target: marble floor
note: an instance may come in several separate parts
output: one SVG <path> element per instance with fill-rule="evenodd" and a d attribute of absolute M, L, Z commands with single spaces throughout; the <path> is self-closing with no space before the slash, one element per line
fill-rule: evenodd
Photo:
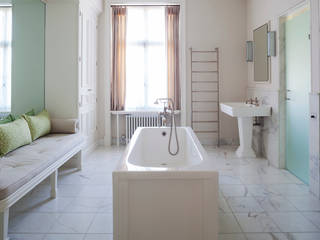
<path fill-rule="evenodd" d="M 267 161 L 263 159 L 237 159 L 234 154 L 234 148 L 230 147 L 207 148 L 210 160 L 214 162 L 220 173 L 219 217 L 220 227 L 219 240 L 320 240 L 320 201 L 308 193 L 308 187 L 287 171 L 269 167 Z M 17 203 L 10 210 L 9 234 L 12 240 L 38 240 L 42 239 L 67 240 L 79 239 L 94 240 L 105 239 L 112 240 L 112 181 L 111 174 L 122 154 L 124 149 L 113 148 L 109 149 L 99 148 L 84 160 L 83 171 L 75 171 L 71 169 L 63 169 L 59 171 L 58 195 L 57 199 L 50 199 L 50 188 L 48 180 L 45 181 Z"/>

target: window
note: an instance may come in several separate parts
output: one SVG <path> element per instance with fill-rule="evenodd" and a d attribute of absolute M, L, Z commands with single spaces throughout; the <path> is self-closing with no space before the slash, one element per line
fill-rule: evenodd
<path fill-rule="evenodd" d="M 158 105 L 154 105 L 156 98 L 167 97 L 167 70 L 166 49 L 165 16 L 165 7 L 133 7 L 127 7 L 127 41 L 126 52 L 126 94 L 125 109 L 129 110 L 136 109 L 154 109 L 158 107 Z"/>
<path fill-rule="evenodd" d="M 170 98 L 175 102 L 174 106 L 176 110 L 181 108 L 180 80 L 179 43 L 179 22 L 180 6 L 119 6 L 112 6 L 112 64 L 111 93 L 111 110 L 116 111 L 131 110 L 150 110 L 160 108 L 154 103 L 157 98 Z"/>
<path fill-rule="evenodd" d="M 11 49 L 12 45 L 12 8 L 8 6 L 0 6 L 0 112 L 11 112 L 11 59 L 12 53 Z"/>

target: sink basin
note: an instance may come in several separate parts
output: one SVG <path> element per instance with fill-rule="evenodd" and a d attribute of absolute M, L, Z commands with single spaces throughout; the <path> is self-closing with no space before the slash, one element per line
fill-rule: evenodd
<path fill-rule="evenodd" d="M 256 157 L 256 155 L 252 148 L 252 141 L 253 121 L 253 117 L 264 117 L 271 116 L 272 111 L 270 106 L 263 105 L 261 106 L 256 106 L 251 104 L 232 102 L 234 103 L 221 103 L 220 105 L 221 111 L 232 117 L 237 117 L 238 121 L 239 135 L 240 141 L 240 145 L 235 154 L 240 158 L 252 158 Z"/>
<path fill-rule="evenodd" d="M 271 116 L 271 107 L 266 105 L 258 106 L 257 106 L 250 104 L 233 102 L 229 103 L 220 103 L 221 111 L 233 117 L 256 117 Z"/>

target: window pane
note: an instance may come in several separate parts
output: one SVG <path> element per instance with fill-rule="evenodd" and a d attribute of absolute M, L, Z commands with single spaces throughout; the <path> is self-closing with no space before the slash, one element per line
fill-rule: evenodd
<path fill-rule="evenodd" d="M 164 44 L 165 42 L 165 35 L 166 37 L 165 30 L 165 8 L 163 7 L 148 7 L 146 12 L 147 22 L 146 20 L 147 28 L 147 35 L 146 37 L 148 42 L 153 43 L 159 43 Z"/>
<path fill-rule="evenodd" d="M 126 65 L 127 70 L 126 74 L 127 78 L 126 95 L 126 110 L 139 109 L 157 109 L 162 106 L 154 105 L 156 98 L 163 97 L 167 97 L 167 86 L 166 63 L 165 32 L 165 7 L 128 7 L 127 34 L 127 56 Z"/>
<path fill-rule="evenodd" d="M 145 73 L 144 48 L 141 46 L 135 46 L 127 45 L 127 57 L 126 62 L 127 60 L 126 71 L 126 101 L 125 105 L 127 109 L 144 108 L 144 83 Z"/>
<path fill-rule="evenodd" d="M 147 106 L 155 108 L 160 106 L 153 104 L 157 98 L 166 98 L 167 96 L 166 66 L 166 61 L 165 46 L 163 45 L 161 46 L 151 46 L 147 48 L 147 62 L 148 66 L 147 79 L 147 90 L 146 88 L 147 94 Z"/>
<path fill-rule="evenodd" d="M 128 44 L 132 43 L 143 42 L 145 39 L 145 23 L 144 8 L 134 7 L 128 7 L 127 16 L 127 40 Z"/>

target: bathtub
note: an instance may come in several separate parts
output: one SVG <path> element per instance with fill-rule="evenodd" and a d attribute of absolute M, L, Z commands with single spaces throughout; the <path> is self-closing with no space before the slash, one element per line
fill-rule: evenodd
<path fill-rule="evenodd" d="M 117 169 L 113 173 L 113 219 L 114 229 L 113 234 L 114 240 L 214 240 L 218 240 L 218 174 L 208 157 L 206 152 L 191 128 L 181 126 L 177 129 L 180 146 L 180 151 L 175 157 L 168 154 L 169 128 L 138 128 L 126 149 Z M 175 146 L 175 138 L 172 138 L 172 146 Z"/>

